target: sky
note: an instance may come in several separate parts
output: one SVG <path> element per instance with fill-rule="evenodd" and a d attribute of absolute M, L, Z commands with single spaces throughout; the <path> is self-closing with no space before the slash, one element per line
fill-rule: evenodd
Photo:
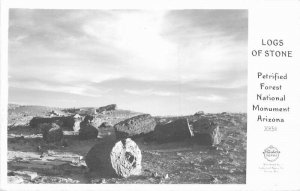
<path fill-rule="evenodd" d="M 97 107 L 109 104 L 117 104 L 118 108 L 149 113 L 153 115 L 186 115 L 201 111 L 209 113 L 224 112 L 246 112 L 247 104 L 247 59 L 248 15 L 247 10 L 76 10 L 34 9 L 10 9 L 9 16 L 9 102 L 26 105 L 40 105 L 60 107 Z"/>

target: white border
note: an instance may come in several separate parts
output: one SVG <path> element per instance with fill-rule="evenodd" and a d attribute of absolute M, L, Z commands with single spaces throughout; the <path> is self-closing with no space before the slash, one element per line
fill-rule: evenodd
<path fill-rule="evenodd" d="M 300 189 L 300 185 L 291 185 L 289 186 L 277 184 L 277 186 L 258 185 L 254 183 L 250 184 L 248 183 L 249 173 L 249 161 L 256 157 L 252 152 L 250 157 L 249 154 L 249 138 L 247 135 L 247 183 L 239 185 L 234 184 L 222 185 L 187 184 L 157 185 L 150 184 L 144 185 L 131 184 L 129 185 L 115 185 L 93 184 L 84 185 L 82 184 L 69 185 L 65 184 L 56 185 L 52 184 L 34 185 L 6 185 L 7 175 L 7 128 L 7 105 L 8 95 L 7 86 L 8 74 L 7 70 L 8 32 L 8 8 L 33 8 L 56 9 L 142 9 L 249 9 L 249 19 L 251 19 L 251 9 L 255 9 L 259 7 L 284 7 L 288 5 L 288 7 L 299 7 L 299 1 L 295 0 L 286 1 L 278 0 L 253 1 L 237 0 L 226 1 L 218 0 L 205 1 L 195 0 L 153 0 L 149 1 L 143 0 L 112 0 L 108 1 L 100 0 L 45 0 L 3 0 L 1 6 L 1 64 L 0 68 L 1 76 L 1 109 L 1 130 L 1 146 L 0 150 L 1 162 L 1 170 L 0 189 L 11 190 L 82 190 L 115 190 L 119 189 L 126 190 L 137 190 L 135 189 L 152 190 L 156 189 L 161 190 L 180 190 L 184 189 L 195 190 L 284 190 Z M 254 127 L 248 126 L 248 130 Z M 248 100 L 248 106 L 250 106 L 249 99 Z M 248 49 L 252 49 L 250 46 Z M 248 68 L 250 63 L 248 62 Z"/>

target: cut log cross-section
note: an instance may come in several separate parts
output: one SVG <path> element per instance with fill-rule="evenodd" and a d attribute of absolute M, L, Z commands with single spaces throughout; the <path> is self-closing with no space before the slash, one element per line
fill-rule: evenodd
<path fill-rule="evenodd" d="M 142 169 L 141 163 L 142 157 L 141 152 L 137 144 L 129 138 L 128 138 L 117 142 L 118 143 L 100 143 L 95 145 L 88 153 L 86 157 L 86 163 L 90 171 L 95 172 L 100 172 L 104 176 L 113 176 L 128 177 L 132 175 L 139 175 L 141 172 L 141 167 Z"/>

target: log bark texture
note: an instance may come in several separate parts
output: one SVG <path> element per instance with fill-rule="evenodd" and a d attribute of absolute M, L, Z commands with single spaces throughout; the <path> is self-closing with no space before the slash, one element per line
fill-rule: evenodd
<path fill-rule="evenodd" d="M 132 138 L 146 134 L 151 132 L 154 131 L 156 125 L 156 121 L 155 120 L 151 115 L 147 114 L 142 114 L 144 115 L 139 115 L 125 120 L 118 123 L 114 126 L 116 133 L 117 140 L 118 139 L 128 138 L 132 137 Z"/>

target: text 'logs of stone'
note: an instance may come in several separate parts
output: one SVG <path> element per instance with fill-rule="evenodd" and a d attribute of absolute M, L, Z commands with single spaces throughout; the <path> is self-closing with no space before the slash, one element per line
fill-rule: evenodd
<path fill-rule="evenodd" d="M 280 57 L 289 58 L 293 57 L 293 51 L 289 50 L 284 50 L 285 42 L 281 39 L 261 39 L 261 45 L 263 49 L 255 49 L 251 51 L 251 55 L 254 57 Z"/>
<path fill-rule="evenodd" d="M 279 81 L 284 81 L 288 79 L 288 77 L 287 73 L 282 74 L 278 73 L 266 73 L 258 72 L 257 74 L 257 78 L 261 80 L 259 84 L 259 88 L 260 92 L 256 94 L 256 100 L 261 103 L 257 104 L 253 104 L 252 109 L 253 111 L 270 113 L 281 113 L 290 112 L 290 108 L 289 106 L 285 107 L 276 107 L 276 103 L 282 103 L 286 101 L 286 95 L 283 93 L 281 93 L 284 88 L 281 84 L 277 84 L 281 82 Z M 260 122 L 266 122 L 268 123 L 279 122 L 281 123 L 285 121 L 284 118 L 273 117 L 267 116 L 268 115 L 262 116 L 260 113 L 257 117 L 257 121 Z M 271 102 L 273 106 L 262 106 L 267 102 Z"/>

